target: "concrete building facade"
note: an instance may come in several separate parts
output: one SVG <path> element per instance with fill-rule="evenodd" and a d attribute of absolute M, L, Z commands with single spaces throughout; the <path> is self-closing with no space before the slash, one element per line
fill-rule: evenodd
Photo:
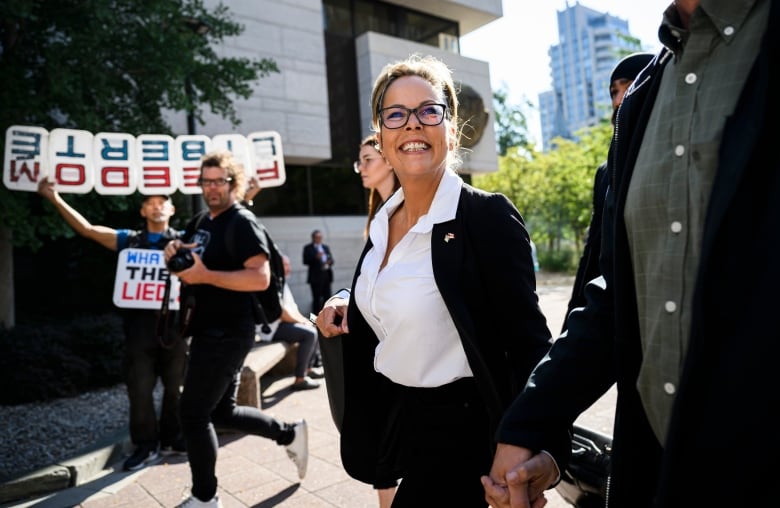
<path fill-rule="evenodd" d="M 263 190 L 256 199 L 255 210 L 292 262 L 291 288 L 303 311 L 308 312 L 311 300 L 301 253 L 313 229 L 321 229 L 336 259 L 334 289 L 350 286 L 354 267 L 364 242 L 362 235 L 365 222 L 365 193 L 359 180 L 352 171 L 352 162 L 357 156 L 359 140 L 370 131 L 370 92 L 375 78 L 384 65 L 415 53 L 435 55 L 449 65 L 458 84 L 470 92 L 464 103 L 477 111 L 469 121 L 478 128 L 479 137 L 466 144 L 462 174 L 496 171 L 498 166 L 492 117 L 492 97 L 488 64 L 459 55 L 459 37 L 502 16 L 501 0 L 391 0 L 385 1 L 351 0 L 222 0 L 235 20 L 246 28 L 240 36 L 225 41 L 217 50 L 226 56 L 273 59 L 281 71 L 256 81 L 251 97 L 235 102 L 241 124 L 233 127 L 228 120 L 205 111 L 203 125 L 196 125 L 197 133 L 212 137 L 219 134 L 247 134 L 258 131 L 277 131 L 281 136 L 287 180 L 283 186 Z M 185 114 L 169 118 L 176 134 L 188 133 Z M 215 8 L 219 0 L 204 0 L 206 7 Z"/>

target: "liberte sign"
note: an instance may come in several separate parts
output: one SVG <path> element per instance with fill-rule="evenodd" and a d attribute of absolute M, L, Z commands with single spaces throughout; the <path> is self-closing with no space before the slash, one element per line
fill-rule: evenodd
<path fill-rule="evenodd" d="M 280 134 L 274 131 L 254 132 L 246 136 L 235 134 L 216 135 L 212 138 L 202 135 L 183 135 L 175 137 L 161 134 L 144 134 L 136 137 L 126 133 L 103 132 L 95 134 L 83 130 L 69 129 L 55 129 L 50 132 L 40 127 L 14 125 L 6 130 L 3 182 L 8 189 L 35 192 L 41 179 L 46 176 L 55 182 L 57 190 L 65 193 L 84 194 L 93 191 L 105 195 L 129 195 L 136 191 L 145 195 L 181 193 L 186 194 L 202 194 L 198 183 L 201 156 L 213 150 L 228 149 L 243 165 L 248 177 L 257 177 L 262 187 L 275 187 L 284 184 L 286 177 Z"/>

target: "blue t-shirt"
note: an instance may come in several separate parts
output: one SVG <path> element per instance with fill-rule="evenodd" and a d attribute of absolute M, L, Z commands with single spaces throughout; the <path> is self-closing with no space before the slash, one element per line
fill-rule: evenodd
<path fill-rule="evenodd" d="M 138 234 L 140 232 L 136 231 L 127 229 L 116 229 L 117 235 L 117 251 L 120 251 L 128 246 L 130 236 L 134 234 Z M 162 236 L 162 233 L 147 232 L 147 238 L 150 245 L 154 245 L 159 241 Z M 154 247 L 150 247 L 148 248 L 154 249 Z"/>

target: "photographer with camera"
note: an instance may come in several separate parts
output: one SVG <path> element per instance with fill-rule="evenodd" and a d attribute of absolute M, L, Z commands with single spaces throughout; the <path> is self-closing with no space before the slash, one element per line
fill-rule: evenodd
<path fill-rule="evenodd" d="M 156 330 L 159 311 L 147 309 L 122 309 L 123 326 L 125 337 L 125 354 L 123 360 L 123 376 L 129 399 L 129 427 L 131 439 L 136 448 L 123 464 L 125 470 L 138 470 L 157 459 L 159 454 L 182 453 L 186 451 L 178 420 L 180 388 L 183 380 L 188 344 L 173 332 L 169 332 L 158 342 Z M 169 227 L 169 221 L 175 210 L 168 195 L 145 195 L 140 209 L 140 216 L 145 220 L 145 225 L 137 230 L 117 229 L 99 225 L 93 225 L 77 211 L 65 202 L 55 188 L 55 184 L 44 177 L 38 184 L 38 193 L 52 203 L 57 211 L 75 232 L 111 250 L 118 252 L 128 247 L 161 250 L 171 240 L 179 237 L 181 233 Z M 159 424 L 155 408 L 153 394 L 158 377 L 161 381 L 164 389 Z"/>
<path fill-rule="evenodd" d="M 304 420 L 291 423 L 280 422 L 253 407 L 236 405 L 236 396 L 240 374 L 245 358 L 255 343 L 255 317 L 253 292 L 266 290 L 270 285 L 269 248 L 261 226 L 254 215 L 238 204 L 246 190 L 246 177 L 242 166 L 236 162 L 229 151 L 207 153 L 202 159 L 199 183 L 208 209 L 190 220 L 183 237 L 187 241 L 173 240 L 165 248 L 166 262 L 184 284 L 182 291 L 182 302 L 193 301 L 194 305 L 183 313 L 192 315 L 186 324 L 185 333 L 191 335 L 190 354 L 181 400 L 181 422 L 187 445 L 192 481 L 191 495 L 179 507 L 221 507 L 215 471 L 218 443 L 214 425 L 268 438 L 286 447 L 287 454 L 295 463 L 299 477 L 304 478 L 308 459 L 307 428 Z"/>

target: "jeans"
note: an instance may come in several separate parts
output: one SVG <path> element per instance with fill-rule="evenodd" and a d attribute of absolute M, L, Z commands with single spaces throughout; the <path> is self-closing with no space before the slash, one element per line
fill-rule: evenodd
<path fill-rule="evenodd" d="M 311 359 L 317 348 L 317 332 L 314 327 L 298 323 L 289 323 L 281 322 L 278 327 L 272 339 L 282 341 L 292 344 L 299 343 L 299 347 L 297 353 L 294 374 L 297 377 L 304 377 L 306 374 L 311 364 Z"/>
<path fill-rule="evenodd" d="M 170 444 L 180 435 L 179 412 L 179 398 L 186 363 L 187 345 L 185 340 L 175 337 L 175 330 L 170 330 L 168 340 L 172 347 L 163 347 L 156 338 L 157 313 L 152 310 L 128 310 L 123 313 L 123 326 L 125 334 L 125 354 L 123 360 L 123 373 L 128 395 L 130 418 L 129 424 L 131 440 L 136 445 L 155 446 L 159 443 Z M 154 402 L 153 393 L 158 377 L 161 381 L 164 389 L 159 424 Z"/>
<path fill-rule="evenodd" d="M 246 356 L 254 344 L 254 330 L 240 333 L 223 333 L 213 330 L 193 336 L 190 346 L 189 362 L 183 391 L 180 400 L 182 428 L 187 445 L 188 458 L 192 477 L 192 494 L 199 499 L 206 500 L 213 498 L 217 490 L 217 479 L 215 473 L 218 444 L 215 426 L 239 431 L 272 439 L 282 445 L 291 443 L 294 433 L 291 426 L 266 415 L 256 408 L 236 405 L 240 372 Z"/>

